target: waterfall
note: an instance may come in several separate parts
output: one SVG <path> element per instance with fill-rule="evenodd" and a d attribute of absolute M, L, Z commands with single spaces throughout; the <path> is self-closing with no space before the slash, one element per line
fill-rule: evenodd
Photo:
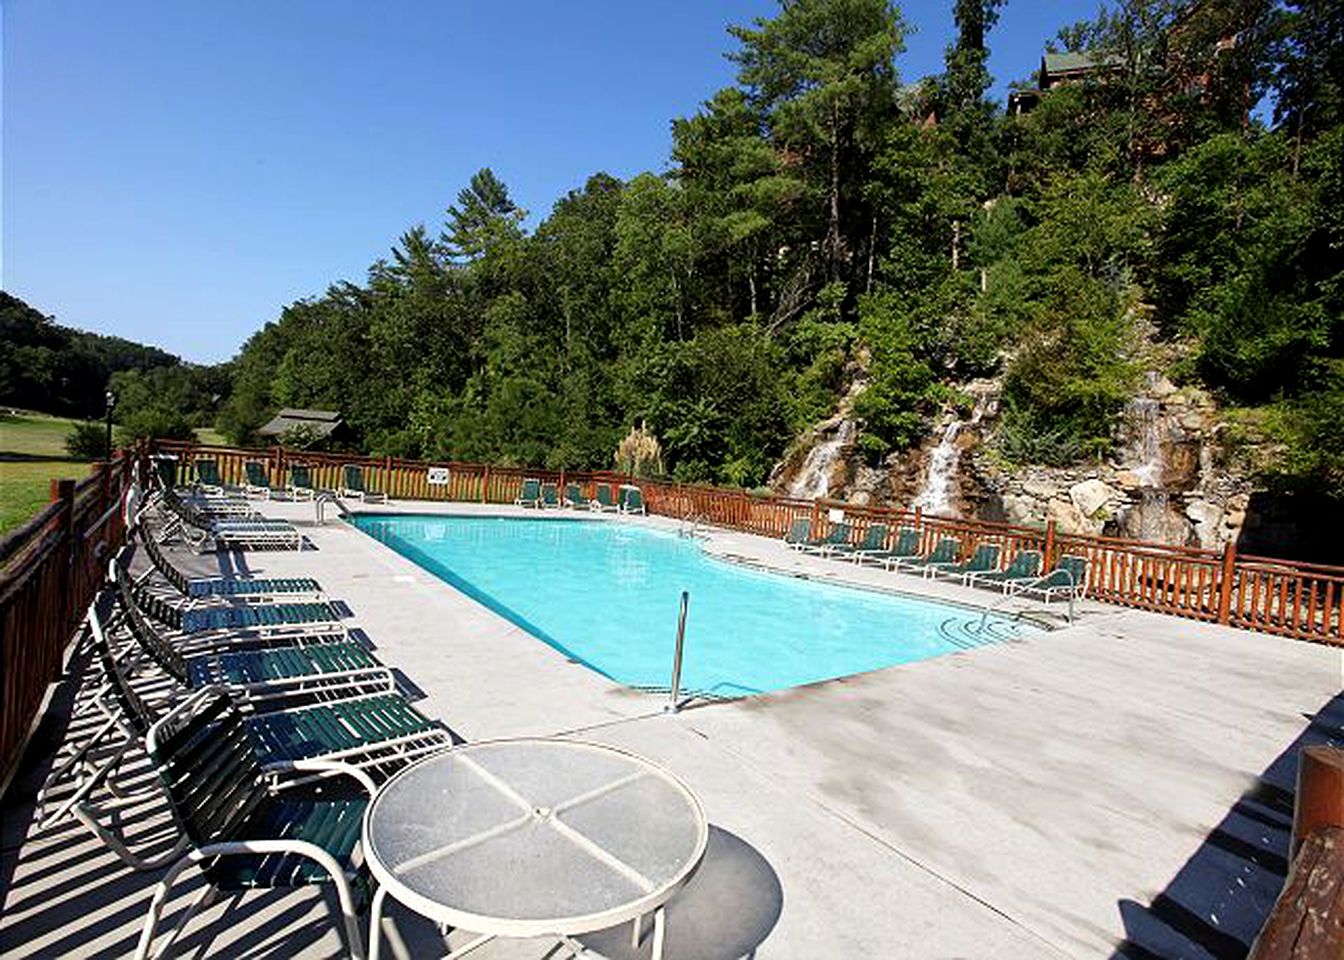
<path fill-rule="evenodd" d="M 956 439 L 964 427 L 978 424 L 984 412 L 982 403 L 978 400 L 969 421 L 961 421 L 954 411 L 937 445 L 930 456 L 925 482 L 920 492 L 913 502 L 913 506 L 931 514 L 947 516 L 956 514 L 952 501 L 953 485 L 960 454 Z"/>
<path fill-rule="evenodd" d="M 788 495 L 795 498 L 811 500 L 826 497 L 831 493 L 830 488 L 835 466 L 841 459 L 844 449 L 853 442 L 857 426 L 851 421 L 841 421 L 833 438 L 816 444 L 809 451 L 796 477 L 788 488 Z"/>
<path fill-rule="evenodd" d="M 1158 400 L 1146 397 L 1137 397 L 1128 404 L 1129 419 L 1136 429 L 1137 437 L 1135 447 L 1141 463 L 1133 472 L 1140 480 L 1141 487 L 1145 489 L 1160 487 L 1163 473 L 1163 464 L 1161 446 L 1161 429 Z"/>

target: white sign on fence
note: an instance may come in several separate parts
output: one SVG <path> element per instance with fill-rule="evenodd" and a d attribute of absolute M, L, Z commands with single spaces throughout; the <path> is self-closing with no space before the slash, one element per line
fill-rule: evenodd
<path fill-rule="evenodd" d="M 845 511 L 841 508 L 830 508 L 828 511 L 828 521 L 831 523 L 840 523 L 844 521 L 845 517 Z"/>
<path fill-rule="evenodd" d="M 449 468 L 445 467 L 430 467 L 427 471 L 427 482 L 431 485 L 445 485 L 449 483 Z"/>

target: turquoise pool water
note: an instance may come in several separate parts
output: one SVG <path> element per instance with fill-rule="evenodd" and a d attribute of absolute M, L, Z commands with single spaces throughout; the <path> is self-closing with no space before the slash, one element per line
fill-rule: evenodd
<path fill-rule="evenodd" d="M 695 541 L 617 521 L 363 514 L 353 519 L 357 527 L 570 657 L 624 685 L 665 689 L 669 684 L 680 592 L 691 593 L 681 688 L 714 696 L 733 696 L 769 691 L 932 657 L 1032 630 L 1019 622 L 995 621 L 981 634 L 979 613 L 966 608 L 753 570 L 706 556 Z"/>

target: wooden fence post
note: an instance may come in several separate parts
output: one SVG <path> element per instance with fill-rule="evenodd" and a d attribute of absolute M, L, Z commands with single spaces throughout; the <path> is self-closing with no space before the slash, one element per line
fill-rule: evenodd
<path fill-rule="evenodd" d="M 75 620 L 74 576 L 78 545 L 75 526 L 74 501 L 76 482 L 72 479 L 54 479 L 50 481 L 50 501 L 63 503 L 63 513 L 61 524 L 62 535 L 65 540 L 63 560 L 60 565 L 59 584 L 60 610 L 62 638 L 68 637 Z M 53 679 L 59 676 L 60 658 L 57 657 Z"/>
<path fill-rule="evenodd" d="M 1047 571 L 1053 569 L 1056 535 L 1056 521 L 1052 518 L 1047 520 L 1042 560 L 1042 570 Z"/>
<path fill-rule="evenodd" d="M 488 491 L 490 480 L 490 469 L 488 464 L 484 467 L 481 492 L 481 498 L 480 502 L 484 504 L 488 502 Z"/>
<path fill-rule="evenodd" d="M 1235 569 L 1236 555 L 1235 542 L 1230 540 L 1224 546 L 1223 558 L 1221 570 L 1219 603 L 1217 613 L 1217 621 L 1222 624 L 1228 624 L 1230 620 L 1230 612 L 1232 593 L 1235 585 L 1236 573 Z"/>
<path fill-rule="evenodd" d="M 1314 744 L 1300 750 L 1290 850 L 1290 861 L 1296 857 L 1302 844 L 1312 831 L 1324 827 L 1344 827 L 1344 750 L 1321 744 Z"/>

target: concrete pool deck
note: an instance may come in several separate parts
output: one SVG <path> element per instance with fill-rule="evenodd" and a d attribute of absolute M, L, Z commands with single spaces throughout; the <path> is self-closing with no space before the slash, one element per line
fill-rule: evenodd
<path fill-rule="evenodd" d="M 313 504 L 262 504 L 268 515 L 295 518 L 315 550 L 175 559 L 183 565 L 243 561 L 254 575 L 315 575 L 332 596 L 345 600 L 383 658 L 424 695 L 418 706 L 468 740 L 529 734 L 577 736 L 634 750 L 667 765 L 699 794 L 716 834 L 706 866 L 669 910 L 669 957 L 780 957 L 1232 957 L 1244 952 L 1282 884 L 1296 749 L 1307 742 L 1344 741 L 1342 651 L 1121 608 L 1085 603 L 1075 624 L 1053 632 L 773 694 L 663 714 L 664 697 L 627 690 L 567 658 L 343 522 L 315 525 Z M 34 837 L 24 803 L 40 781 L 40 764 L 6 797 L 0 955 L 123 955 L 131 951 L 156 874 L 131 875 L 72 824 Z M 182 951 L 227 956 L 326 956 L 341 948 L 318 893 L 251 894 L 227 913 L 218 905 L 193 922 Z M 710 529 L 705 549 L 793 572 L 983 604 L 990 594 L 796 554 L 764 538 Z M 393 503 L 388 512 L 522 513 L 512 508 Z M 554 956 L 541 944 L 497 942 L 473 957 Z M 611 956 L 637 955 L 621 935 L 593 941 Z M 650 623 L 650 633 L 672 649 L 675 598 L 666 623 Z M 403 915 L 397 931 L 414 945 L 427 934 Z M 654 518 L 615 521 L 675 525 Z"/>

